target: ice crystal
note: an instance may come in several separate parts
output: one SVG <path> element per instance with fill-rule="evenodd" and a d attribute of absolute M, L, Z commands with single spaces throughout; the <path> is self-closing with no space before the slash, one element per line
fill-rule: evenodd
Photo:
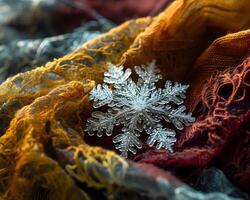
<path fill-rule="evenodd" d="M 176 141 L 176 131 L 162 126 L 166 123 L 165 122 L 173 124 L 178 130 L 182 130 L 184 126 L 194 122 L 195 119 L 191 116 L 191 113 L 185 113 L 186 107 L 183 105 L 186 91 L 189 86 L 169 81 L 166 82 L 164 88 L 156 88 L 156 84 L 161 78 L 154 61 L 146 66 L 138 67 L 137 65 L 134 70 L 139 77 L 136 83 L 130 76 L 132 72 L 129 68 L 125 70 L 123 66 L 117 67 L 109 63 L 109 70 L 104 73 L 104 84 L 98 84 L 90 93 L 89 99 L 94 102 L 94 108 L 98 108 L 103 106 L 107 106 L 107 112 L 93 111 L 91 118 L 87 120 L 86 130 L 90 136 L 96 134 L 100 138 L 105 132 L 107 136 L 111 136 L 115 127 L 122 127 L 120 133 L 113 137 L 113 141 L 115 148 L 119 150 L 124 157 L 128 157 L 128 151 L 136 155 L 137 149 L 143 148 L 139 137 L 144 130 L 149 136 L 147 142 L 149 146 L 156 146 L 157 150 L 163 148 L 172 152 L 172 147 Z"/>

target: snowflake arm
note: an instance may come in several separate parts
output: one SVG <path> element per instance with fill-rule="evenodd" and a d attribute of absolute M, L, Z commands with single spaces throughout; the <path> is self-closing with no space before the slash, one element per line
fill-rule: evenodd
<path fill-rule="evenodd" d="M 186 109 L 187 108 L 183 105 L 175 109 L 171 110 L 170 112 L 166 114 L 167 116 L 168 117 L 164 119 L 167 121 L 171 121 L 177 129 L 181 130 L 185 127 L 182 125 L 187 125 L 195 121 L 195 118 L 191 116 L 193 114 L 191 113 L 184 113 L 184 112 Z"/>
<path fill-rule="evenodd" d="M 135 71 L 137 74 L 142 80 L 142 81 L 147 82 L 152 82 L 154 83 L 161 79 L 162 77 L 159 73 L 160 71 L 156 68 L 155 61 L 154 59 L 152 62 L 147 65 L 149 66 L 145 66 L 139 67 L 141 66 L 135 66 Z"/>
<path fill-rule="evenodd" d="M 115 120 L 112 114 L 108 113 L 98 112 L 100 111 L 96 111 L 92 113 L 92 117 L 87 120 L 86 129 L 84 130 L 90 134 L 88 135 L 93 136 L 96 132 L 98 137 L 102 137 L 103 135 L 104 130 L 106 131 L 106 135 L 108 136 L 112 135 L 113 130 L 114 128 Z"/>
<path fill-rule="evenodd" d="M 111 102 L 112 102 L 113 98 L 113 93 L 111 89 L 105 84 L 101 85 L 99 84 L 90 92 L 89 99 L 89 100 L 93 100 L 94 104 L 93 103 L 94 108 L 98 108 L 103 106 Z"/>
<path fill-rule="evenodd" d="M 114 92 L 114 98 L 110 105 L 110 107 L 130 107 L 131 103 L 132 103 L 131 98 L 135 97 L 137 94 L 137 87 L 135 83 L 135 82 L 130 79 L 128 79 L 125 86 L 124 84 L 122 87 L 122 89 L 116 90 Z"/>
<path fill-rule="evenodd" d="M 108 71 L 104 73 L 104 82 L 109 84 L 113 84 L 115 88 L 116 87 L 119 87 L 125 83 L 131 74 L 131 69 L 126 69 L 124 72 L 124 68 L 123 66 L 117 67 L 114 65 L 110 63 L 109 64 L 109 69 Z"/>
<path fill-rule="evenodd" d="M 184 85 L 177 83 L 176 82 L 173 86 L 171 81 L 166 81 L 165 86 L 165 87 L 162 91 L 162 95 L 161 104 L 165 104 L 171 102 L 172 102 L 178 105 L 182 104 L 184 101 L 182 100 L 186 98 L 185 93 L 189 85 Z"/>
<path fill-rule="evenodd" d="M 176 135 L 175 131 L 170 129 L 159 127 L 155 129 L 150 133 L 150 134 L 147 140 L 148 145 L 150 146 L 154 146 L 155 143 L 157 143 L 156 146 L 157 149 L 159 149 L 163 148 L 169 150 L 170 152 L 174 152 L 173 151 L 172 147 L 176 141 L 175 135 Z"/>
<path fill-rule="evenodd" d="M 125 128 L 123 131 L 124 132 L 117 135 L 113 138 L 113 142 L 116 144 L 115 147 L 116 149 L 120 151 L 122 156 L 124 157 L 128 157 L 128 152 L 133 152 L 131 153 L 136 154 L 137 151 L 136 148 L 140 149 L 142 148 L 142 144 L 138 138 L 139 134 L 138 136 L 137 134 L 128 132 Z"/>
<path fill-rule="evenodd" d="M 142 148 L 142 144 L 139 139 L 140 133 L 143 130 L 141 126 L 140 128 L 140 125 L 142 121 L 140 115 L 132 114 L 127 117 L 126 121 L 130 121 L 128 123 L 124 124 L 124 128 L 122 130 L 123 133 L 121 133 L 117 135 L 113 138 L 113 143 L 115 144 L 115 148 L 120 151 L 122 156 L 125 157 L 129 156 L 128 155 L 128 152 L 133 152 L 131 153 L 136 154 L 137 151 L 136 148 L 140 149 Z"/>

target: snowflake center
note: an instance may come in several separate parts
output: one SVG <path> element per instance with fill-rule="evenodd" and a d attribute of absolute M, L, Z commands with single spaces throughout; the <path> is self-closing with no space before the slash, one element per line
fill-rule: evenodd
<path fill-rule="evenodd" d="M 134 110 L 138 111 L 142 111 L 145 110 L 146 107 L 148 107 L 146 100 L 141 97 L 136 97 L 138 98 L 134 99 L 133 103 L 132 101 L 132 106 L 131 106 Z"/>

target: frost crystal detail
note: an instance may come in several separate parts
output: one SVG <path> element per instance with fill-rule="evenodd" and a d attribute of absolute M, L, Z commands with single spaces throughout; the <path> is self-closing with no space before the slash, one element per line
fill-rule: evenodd
<path fill-rule="evenodd" d="M 98 108 L 103 106 L 107 106 L 107 112 L 94 111 L 91 118 L 88 119 L 85 131 L 92 137 L 95 133 L 100 138 L 104 133 L 108 136 L 111 136 L 115 127 L 122 127 L 119 134 L 113 137 L 113 141 L 116 149 L 118 149 L 123 157 L 128 157 L 128 151 L 136 155 L 137 149 L 143 148 L 139 137 L 144 130 L 148 135 L 147 142 L 149 146 L 154 146 L 158 149 L 165 149 L 173 152 L 172 147 L 176 141 L 176 131 L 163 127 L 163 123 L 171 123 L 179 130 L 183 130 L 184 126 L 196 121 L 191 113 L 185 113 L 186 108 L 183 104 L 186 97 L 185 95 L 188 85 L 182 85 L 178 83 L 166 82 L 164 88 L 156 89 L 156 83 L 162 78 L 155 66 L 154 61 L 147 66 L 135 67 L 135 73 L 139 76 L 137 83 L 130 78 L 132 72 L 130 68 L 125 70 L 123 66 L 117 67 L 109 63 L 109 70 L 104 73 L 104 84 L 98 84 L 90 93 L 89 99 L 94 102 L 94 108 Z"/>

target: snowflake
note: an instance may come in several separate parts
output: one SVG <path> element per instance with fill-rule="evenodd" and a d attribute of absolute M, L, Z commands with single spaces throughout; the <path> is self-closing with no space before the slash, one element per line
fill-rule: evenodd
<path fill-rule="evenodd" d="M 113 138 L 113 142 L 123 157 L 128 157 L 128 151 L 136 155 L 137 149 L 142 148 L 142 142 L 138 139 L 144 130 L 149 135 L 147 140 L 148 146 L 156 146 L 157 150 L 163 148 L 172 152 L 172 147 L 176 141 L 176 133 L 174 130 L 162 127 L 164 122 L 171 123 L 179 130 L 183 130 L 184 126 L 196 121 L 191 113 L 185 114 L 186 107 L 183 105 L 186 91 L 189 86 L 177 83 L 173 84 L 169 81 L 166 82 L 164 88 L 156 88 L 156 83 L 162 78 L 155 66 L 154 61 L 147 66 L 135 67 L 135 72 L 139 77 L 136 83 L 130 76 L 132 72 L 129 68 L 125 70 L 123 66 L 117 67 L 109 63 L 109 70 L 104 73 L 104 83 L 101 85 L 99 84 L 90 92 L 89 99 L 93 101 L 94 108 L 98 108 L 103 106 L 107 106 L 107 112 L 94 111 L 88 120 L 85 131 L 92 137 L 96 133 L 98 137 L 102 137 L 104 133 L 108 136 L 111 136 L 115 127 L 122 127 L 120 133 Z"/>

